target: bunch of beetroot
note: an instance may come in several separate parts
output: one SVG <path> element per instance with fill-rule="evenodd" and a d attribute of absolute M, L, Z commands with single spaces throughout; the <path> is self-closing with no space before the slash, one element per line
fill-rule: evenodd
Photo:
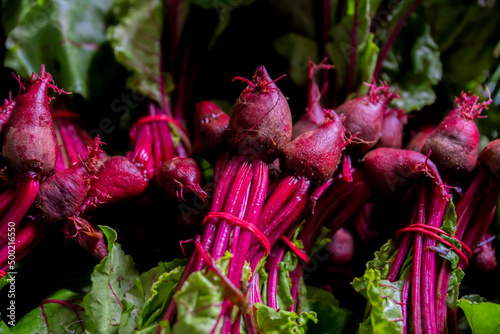
<path fill-rule="evenodd" d="M 69 110 L 61 97 L 51 105 L 51 91 L 63 95 L 43 66 L 39 76 L 34 74 L 28 87 L 17 98 L 6 100 L 0 111 L 0 130 L 3 136 L 0 199 L 0 271 L 10 270 L 9 246 L 15 245 L 17 262 L 41 241 L 45 224 L 58 225 L 63 235 L 73 240 L 99 260 L 107 255 L 106 241 L 95 217 L 103 210 L 115 210 L 122 204 L 146 205 L 157 197 L 166 205 L 179 209 L 194 200 L 204 204 L 197 214 L 184 219 L 194 226 L 189 260 L 174 294 L 162 303 L 163 319 L 174 332 L 188 330 L 190 311 L 184 305 L 185 298 L 203 306 L 203 294 L 193 293 L 193 287 L 206 281 L 215 284 L 220 295 L 216 314 L 207 315 L 207 330 L 220 333 L 260 333 L 265 331 L 262 312 L 288 312 L 287 316 L 318 321 L 303 299 L 304 276 L 318 251 L 323 248 L 329 253 L 328 270 L 352 282 L 354 289 L 366 296 L 367 286 L 389 287 L 393 293 L 378 298 L 393 311 L 386 316 L 387 326 L 400 332 L 427 333 L 453 332 L 457 323 L 458 285 L 473 257 L 477 267 L 490 271 L 496 267 L 491 224 L 499 197 L 499 141 L 492 141 L 479 153 L 479 133 L 475 122 L 490 101 L 480 103 L 478 97 L 470 93 L 462 93 L 456 100 L 456 107 L 436 126 L 423 127 L 418 133 L 406 133 L 407 118 L 404 111 L 393 107 L 391 102 L 400 96 L 385 83 L 368 85 L 368 94 L 354 98 L 332 109 L 321 104 L 322 93 L 314 77 L 321 70 L 330 70 L 332 65 L 310 63 L 307 107 L 298 122 L 293 124 L 288 100 L 271 77 L 264 66 L 259 66 L 251 80 L 241 77 L 234 78 L 247 84 L 228 115 L 210 101 L 196 102 L 192 118 L 193 140 L 180 121 L 172 116 L 169 106 L 149 101 L 130 131 L 131 150 L 123 156 L 106 154 L 100 137 L 92 138 L 81 127 L 81 116 Z M 354 266 L 362 250 L 379 248 L 387 238 L 391 238 L 368 264 L 364 277 Z M 363 322 L 364 327 L 376 326 L 381 317 L 371 300 Z M 198 165 L 200 159 L 213 166 L 213 179 L 208 185 Z M 297 321 L 291 331 L 302 330 L 306 323 Z M 400 207 L 387 213 L 388 205 Z"/>

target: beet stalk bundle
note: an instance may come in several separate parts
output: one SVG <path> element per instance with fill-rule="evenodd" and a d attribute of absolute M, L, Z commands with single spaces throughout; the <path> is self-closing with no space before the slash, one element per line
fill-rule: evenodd
<path fill-rule="evenodd" d="M 398 192 L 410 188 L 409 193 L 406 197 L 406 212 L 403 216 L 402 228 L 396 233 L 397 249 L 393 250 L 383 269 L 379 268 L 380 281 L 380 286 L 388 286 L 398 293 L 397 299 L 390 297 L 387 302 L 394 303 L 401 314 L 401 318 L 392 319 L 392 325 L 400 331 L 405 332 L 410 328 L 410 318 L 412 331 L 416 333 L 435 333 L 437 329 L 435 301 L 437 279 L 436 275 L 439 256 L 439 250 L 437 246 L 437 240 L 448 246 L 453 246 L 459 253 L 460 250 L 444 239 L 440 234 L 446 234 L 450 238 L 457 240 L 450 234 L 445 233 L 443 217 L 447 216 L 447 207 L 450 197 L 435 164 L 424 155 L 416 152 L 398 149 L 384 148 L 378 148 L 365 155 L 365 172 L 368 178 L 377 189 L 386 194 Z M 353 285 L 358 292 L 363 292 L 367 283 L 361 278 L 354 281 Z M 366 273 L 364 278 L 371 276 Z"/>
<path fill-rule="evenodd" d="M 222 154 L 216 162 L 215 183 L 215 190 L 209 214 L 205 218 L 202 233 L 196 237 L 197 247 L 188 264 L 178 288 L 182 291 L 183 283 L 194 273 L 203 270 L 206 264 L 213 269 L 212 261 L 218 261 L 227 250 L 232 254 L 227 275 L 226 286 L 232 286 L 232 295 L 240 295 L 234 290 L 240 287 L 243 267 L 253 233 L 257 233 L 255 225 L 260 214 L 267 190 L 268 180 L 268 172 L 267 163 L 273 161 L 280 153 L 283 147 L 291 138 L 291 116 L 287 101 L 267 72 L 262 65 L 257 70 L 251 82 L 245 79 L 248 85 L 238 99 L 234 107 L 226 133 L 230 147 L 235 152 L 233 156 Z M 237 301 L 226 292 L 219 318 L 215 324 L 214 330 L 222 320 L 222 332 L 226 333 L 231 331 L 232 323 L 231 310 L 235 303 L 242 307 L 243 301 Z M 172 322 L 176 312 L 176 303 L 172 299 L 163 318 Z"/>

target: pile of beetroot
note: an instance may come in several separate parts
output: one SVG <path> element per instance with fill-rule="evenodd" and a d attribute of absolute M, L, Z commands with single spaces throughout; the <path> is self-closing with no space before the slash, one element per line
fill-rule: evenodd
<path fill-rule="evenodd" d="M 321 94 L 314 77 L 317 72 L 330 69 L 330 65 L 310 63 L 308 105 L 301 118 L 293 124 L 288 99 L 277 86 L 283 78 L 272 78 L 261 65 L 251 79 L 236 76 L 234 84 L 245 85 L 229 116 L 211 101 L 197 101 L 189 133 L 170 111 L 151 102 L 130 131 L 131 149 L 125 156 L 109 156 L 99 137 L 91 138 L 82 129 L 80 116 L 62 107 L 65 93 L 42 67 L 39 75 L 34 73 L 29 84 L 17 98 L 6 100 L 1 110 L 2 164 L 0 195 L 0 274 L 5 275 L 38 245 L 47 226 L 56 227 L 65 238 L 76 243 L 100 261 L 108 257 L 109 244 L 98 224 L 109 225 L 118 230 L 118 237 L 146 243 L 157 239 L 134 232 L 156 232 L 120 222 L 98 222 L 99 212 L 119 209 L 121 204 L 146 209 L 149 202 L 162 201 L 167 208 L 172 234 L 164 238 L 186 244 L 188 261 L 174 289 L 160 304 L 155 330 L 170 329 L 175 333 L 191 332 L 236 333 L 303 332 L 325 322 L 307 300 L 304 282 L 315 285 L 340 296 L 356 291 L 367 298 L 366 312 L 359 322 L 360 329 L 377 332 L 458 333 L 459 313 L 457 309 L 460 281 L 473 261 L 476 270 L 492 271 L 496 266 L 490 223 L 495 215 L 500 192 L 500 141 L 494 140 L 479 150 L 479 133 L 474 121 L 489 104 L 470 93 L 458 94 L 455 107 L 435 128 L 405 133 L 406 113 L 390 104 L 400 96 L 384 82 L 369 84 L 368 94 L 351 99 L 332 110 L 321 106 Z M 221 293 L 215 307 L 211 298 L 210 311 L 204 313 L 206 293 L 192 291 L 201 286 Z M 326 283 L 317 273 L 325 272 L 339 279 Z M 213 170 L 213 176 L 203 172 L 198 165 L 202 161 Z M 204 318 L 202 328 L 192 320 L 194 315 Z M 272 320 L 286 318 L 279 328 Z M 357 326 L 344 322 L 340 330 Z M 317 259 L 325 249 L 330 257 Z M 171 254 L 162 254 L 164 261 L 172 260 Z M 186 300 L 198 306 L 194 309 L 188 308 Z M 15 260 L 8 254 L 15 248 Z M 357 264 L 369 260 L 366 268 Z"/>

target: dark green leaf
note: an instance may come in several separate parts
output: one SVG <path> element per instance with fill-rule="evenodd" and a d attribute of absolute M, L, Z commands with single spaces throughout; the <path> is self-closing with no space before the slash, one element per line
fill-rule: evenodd
<path fill-rule="evenodd" d="M 53 302 L 48 302 L 43 304 L 43 309 L 45 317 L 42 312 L 42 307 L 38 307 L 28 313 L 15 324 L 12 328 L 13 332 L 20 334 L 29 333 L 65 333 L 69 332 L 77 334 L 84 333 L 84 325 L 81 319 L 83 312 L 81 305 L 81 295 L 69 290 L 64 289 L 50 295 L 47 299 L 56 300 L 67 302 L 70 307 Z M 47 322 L 45 321 L 46 316 Z"/>
<path fill-rule="evenodd" d="M 499 331 L 500 327 L 500 305 L 486 301 L 478 296 L 465 296 L 459 300 L 458 305 L 464 312 L 471 328 L 474 334 L 487 333 L 495 333 Z"/>
<path fill-rule="evenodd" d="M 80 94 L 87 98 L 103 87 L 92 86 L 95 81 L 95 77 L 99 76 L 101 83 L 106 84 L 112 79 L 102 74 L 110 74 L 114 67 L 112 59 L 103 59 L 102 64 L 94 64 L 95 59 L 106 54 L 105 46 L 106 40 L 106 20 L 111 8 L 111 0 L 93 1 L 82 0 L 67 2 L 62 2 L 54 0 L 40 1 L 3 1 L 5 10 L 2 22 L 7 33 L 5 45 L 7 50 L 5 58 L 5 66 L 11 68 L 18 74 L 25 78 L 29 78 L 33 72 L 39 73 L 42 64 L 46 64 L 46 70 L 51 73 L 57 85 L 68 91 Z"/>
<path fill-rule="evenodd" d="M 163 96 L 167 93 L 161 89 L 161 83 L 167 84 L 167 80 L 166 73 L 162 73 L 160 63 L 162 55 L 161 51 L 162 13 L 162 4 L 160 0 L 146 1 L 141 1 L 131 0 L 126 2 L 126 7 L 123 2 L 118 2 L 119 8 L 114 10 L 122 15 L 119 19 L 119 23 L 115 26 L 110 27 L 107 32 L 107 36 L 113 48 L 115 55 L 117 61 L 125 66 L 132 73 L 127 82 L 128 87 L 135 90 L 161 104 L 163 104 Z M 123 8 L 128 9 L 125 13 Z"/>
<path fill-rule="evenodd" d="M 434 41 L 431 34 L 430 27 L 422 18 L 416 15 L 412 15 L 409 19 L 407 23 L 401 31 L 384 64 L 381 78 L 397 89 L 401 99 L 393 101 L 396 106 L 403 109 L 408 112 L 420 109 L 424 106 L 432 104 L 436 97 L 433 88 L 441 79 L 443 71 L 438 46 Z"/>
<path fill-rule="evenodd" d="M 293 81 L 298 85 L 306 85 L 308 74 L 308 58 L 317 63 L 317 45 L 315 41 L 309 38 L 307 38 L 295 33 L 289 33 L 282 36 L 276 40 L 275 45 L 276 50 L 281 56 L 289 59 L 289 68 L 288 72 Z"/>
<path fill-rule="evenodd" d="M 348 310 L 339 306 L 339 301 L 330 293 L 322 289 L 309 286 L 307 288 L 307 298 L 309 306 L 308 310 L 314 311 L 317 315 L 318 320 L 317 323 L 308 322 L 308 333 L 342 333 L 347 325 L 351 312 Z"/>

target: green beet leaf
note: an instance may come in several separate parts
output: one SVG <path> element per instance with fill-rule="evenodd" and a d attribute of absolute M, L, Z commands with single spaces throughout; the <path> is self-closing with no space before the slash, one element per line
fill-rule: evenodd
<path fill-rule="evenodd" d="M 73 333 L 77 334 L 84 333 L 86 328 L 82 319 L 84 314 L 82 306 L 82 296 L 78 293 L 66 289 L 62 289 L 52 294 L 38 307 L 29 312 L 16 322 L 10 331 L 5 323 L 0 323 L 0 333 L 15 333 L 19 334 L 30 333 Z M 56 300 L 68 304 L 64 306 L 60 303 L 49 301 Z"/>
<path fill-rule="evenodd" d="M 307 312 L 303 312 L 299 314 L 282 309 L 278 310 L 269 307 L 260 303 L 255 303 L 254 308 L 255 316 L 258 327 L 259 333 L 271 334 L 292 333 L 305 333 L 309 321 L 317 322 L 316 313 L 312 311 Z"/>
<path fill-rule="evenodd" d="M 442 77 L 443 70 L 438 47 L 432 36 L 430 27 L 419 15 L 412 14 L 406 24 L 399 34 L 397 39 L 384 63 L 381 78 L 386 81 L 393 87 L 397 88 L 401 99 L 393 101 L 396 106 L 403 109 L 408 112 L 420 109 L 424 106 L 434 103 L 436 98 L 433 87 L 439 83 Z"/>
<path fill-rule="evenodd" d="M 67 91 L 78 93 L 87 98 L 94 96 L 109 84 L 116 69 L 116 65 L 107 46 L 106 34 L 107 18 L 111 9 L 111 0 L 80 0 L 60 2 L 55 0 L 39 1 L 3 1 L 3 11 L 2 22 L 6 35 L 5 47 L 7 51 L 5 56 L 4 65 L 12 69 L 22 77 L 29 78 L 33 72 L 39 73 L 42 64 L 46 64 L 46 70 L 51 73 L 57 85 Z"/>
<path fill-rule="evenodd" d="M 375 269 L 368 269 L 365 273 L 363 277 L 355 279 L 352 283 L 353 288 L 363 295 L 368 300 L 367 311 L 364 320 L 359 327 L 359 333 L 402 333 L 403 329 L 401 301 L 402 291 L 404 284 L 403 280 L 392 282 L 382 279 L 379 271 Z"/>
<path fill-rule="evenodd" d="M 317 314 L 318 321 L 316 323 L 312 322 L 308 322 L 307 329 L 307 333 L 342 333 L 347 325 L 351 312 L 345 308 L 341 308 L 338 300 L 334 296 L 334 295 L 322 289 L 309 286 L 307 286 L 307 292 L 308 310 L 313 311 Z"/>
<path fill-rule="evenodd" d="M 495 333 L 499 331 L 500 325 L 500 304 L 488 302 L 483 298 L 476 295 L 468 295 L 470 296 L 465 296 L 459 300 L 457 305 L 462 309 L 467 319 L 471 329 L 474 334 L 485 333 Z"/>
<path fill-rule="evenodd" d="M 102 260 L 95 268 L 91 277 L 92 287 L 89 293 L 84 297 L 83 304 L 87 321 L 86 328 L 89 333 L 98 333 L 103 334 L 119 332 L 121 319 L 124 312 L 128 314 L 132 312 L 131 306 L 135 304 L 129 300 L 122 301 L 127 291 L 136 285 L 139 275 L 132 258 L 124 253 L 119 244 L 115 243 L 113 239 L 108 239 L 108 247 L 110 250 L 107 257 Z M 112 235 L 109 229 L 102 228 L 106 236 Z"/>

